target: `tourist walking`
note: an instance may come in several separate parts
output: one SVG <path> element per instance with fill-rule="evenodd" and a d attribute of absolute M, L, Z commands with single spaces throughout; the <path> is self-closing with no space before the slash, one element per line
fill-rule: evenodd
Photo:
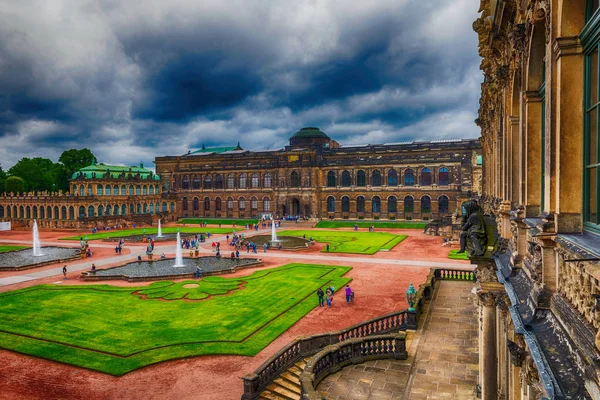
<path fill-rule="evenodd" d="M 328 308 L 330 308 L 332 303 L 333 297 L 333 293 L 329 287 L 327 290 L 327 298 L 326 300 Z"/>
<path fill-rule="evenodd" d="M 324 306 L 324 293 L 321 287 L 317 291 L 318 299 L 320 308 Z"/>
<path fill-rule="evenodd" d="M 348 284 L 345 289 L 346 298 L 346 302 L 349 303 L 352 301 L 353 301 L 353 294 L 352 290 Z"/>
<path fill-rule="evenodd" d="M 65 264 L 62 270 L 63 274 L 63 280 L 66 280 L 67 278 L 67 267 Z"/>

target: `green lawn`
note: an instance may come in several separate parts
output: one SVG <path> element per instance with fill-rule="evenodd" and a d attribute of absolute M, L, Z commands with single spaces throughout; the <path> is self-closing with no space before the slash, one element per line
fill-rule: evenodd
<path fill-rule="evenodd" d="M 424 229 L 427 223 L 423 222 L 401 221 L 395 222 L 359 221 L 319 221 L 315 227 L 318 228 L 353 228 L 356 224 L 360 228 L 366 228 L 373 226 L 376 228 L 391 228 L 414 229 Z"/>
<path fill-rule="evenodd" d="M 449 259 L 458 260 L 469 260 L 467 252 L 462 253 L 458 253 L 459 250 L 457 249 L 453 249 L 455 250 L 450 250 L 448 257 Z"/>
<path fill-rule="evenodd" d="M 183 224 L 183 223 L 190 224 L 195 224 L 206 223 L 210 225 L 217 225 L 219 224 L 231 226 L 235 223 L 237 227 L 242 226 L 242 227 L 247 224 L 256 224 L 258 221 L 258 219 L 225 219 L 203 218 L 185 218 L 178 221 L 178 223 Z"/>
<path fill-rule="evenodd" d="M 287 230 L 276 233 L 279 236 L 291 236 L 311 238 L 312 237 L 315 241 L 330 244 L 329 252 L 363 254 L 373 254 L 380 250 L 390 250 L 408 236 L 404 235 L 398 235 L 386 232 L 364 232 L 301 230 Z M 326 253 L 326 248 L 322 250 Z"/>
<path fill-rule="evenodd" d="M 116 287 L 105 285 L 73 286 L 41 285 L 0 294 L 0 347 L 18 352 L 87 368 L 118 376 L 148 365 L 168 360 L 210 354 L 229 354 L 254 356 L 317 305 L 316 290 L 331 284 L 340 289 L 351 279 L 342 277 L 352 268 L 320 265 L 289 264 L 278 268 L 258 271 L 247 277 L 234 278 L 206 277 L 199 281 L 174 282 L 160 281 L 144 287 Z M 189 283 L 200 284 L 197 288 L 186 289 L 182 286 Z"/>
<path fill-rule="evenodd" d="M 28 246 L 20 246 L 4 245 L 0 245 L 0 253 L 12 251 L 20 250 L 28 248 Z"/>
<path fill-rule="evenodd" d="M 90 240 L 96 240 L 108 238 L 116 238 L 142 234 L 151 235 L 156 235 L 158 228 L 135 228 L 137 229 L 104 231 L 94 234 L 88 233 L 70 237 L 62 238 L 59 240 L 80 240 L 81 237 L 86 237 Z M 204 233 L 209 232 L 212 234 L 223 234 L 232 232 L 232 228 L 184 227 L 162 227 L 162 233 L 176 233 L 178 229 L 182 233 Z"/>

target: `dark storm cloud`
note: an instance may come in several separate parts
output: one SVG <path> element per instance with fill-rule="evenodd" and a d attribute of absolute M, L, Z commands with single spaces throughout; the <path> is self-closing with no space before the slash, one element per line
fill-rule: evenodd
<path fill-rule="evenodd" d="M 240 141 L 245 148 L 283 147 L 288 137 L 303 126 L 316 125 L 342 142 L 388 142 L 422 138 L 473 137 L 479 133 L 472 121 L 476 115 L 480 79 L 476 38 L 470 27 L 478 6 L 475 0 L 417 2 L 410 0 L 381 0 L 369 2 L 315 0 L 290 2 L 191 0 L 129 2 L 102 0 L 72 3 L 60 0 L 25 0 L 21 2 L 0 1 L 0 36 L 0 159 L 6 168 L 23 156 L 41 155 L 56 158 L 67 147 L 90 147 L 103 162 L 150 164 L 156 155 L 183 154 L 202 145 L 232 145 Z"/>

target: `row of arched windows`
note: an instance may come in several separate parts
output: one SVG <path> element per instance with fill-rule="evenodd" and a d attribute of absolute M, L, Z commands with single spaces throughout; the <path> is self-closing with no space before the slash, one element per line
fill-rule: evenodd
<path fill-rule="evenodd" d="M 185 175 L 182 178 L 181 189 L 220 189 L 249 188 L 260 188 L 262 183 L 262 187 L 267 188 L 272 188 L 272 178 L 271 174 L 267 173 L 263 176 L 261 181 L 259 174 L 252 174 L 249 176 L 243 172 L 236 179 L 235 175 L 229 174 L 224 181 L 222 174 L 217 174 L 213 179 L 213 175 L 205 175 L 203 178 L 198 175 L 191 176 Z"/>
<path fill-rule="evenodd" d="M 216 197 L 213 201 L 209 197 L 205 197 L 202 201 L 202 206 L 204 211 L 209 211 L 213 208 L 211 207 L 214 203 L 214 211 L 221 211 L 223 206 L 221 197 Z M 262 200 L 262 211 L 271 211 L 271 199 L 265 196 Z M 258 198 L 253 196 L 249 201 L 249 206 L 251 210 L 258 210 L 258 206 L 259 202 Z M 248 205 L 245 197 L 239 197 L 237 200 L 239 210 L 245 210 Z M 193 211 L 200 211 L 201 200 L 197 197 L 192 198 L 192 207 Z M 187 197 L 182 197 L 182 211 L 189 211 L 189 201 Z M 225 204 L 227 209 L 234 209 L 234 200 L 232 197 L 228 197 Z"/>
<path fill-rule="evenodd" d="M 438 214 L 449 214 L 449 198 L 444 195 L 438 198 Z M 387 199 L 387 213 L 396 213 L 398 210 L 398 199 L 394 196 L 389 196 Z M 423 196 L 420 198 L 421 206 L 421 213 L 431 213 L 431 196 Z M 414 210 L 414 198 L 411 196 L 406 196 L 403 200 L 405 213 L 412 213 Z M 382 212 L 381 207 L 381 199 L 378 195 L 371 198 L 371 212 L 376 213 Z M 365 203 L 366 201 L 364 196 L 358 196 L 356 199 L 356 212 L 361 213 L 365 213 Z M 341 212 L 350 212 L 350 198 L 344 195 L 341 199 Z M 329 196 L 327 199 L 327 212 L 336 212 L 336 202 L 334 196 Z"/>
<path fill-rule="evenodd" d="M 98 184 L 96 187 L 96 196 L 118 196 L 149 195 L 160 194 L 159 185 L 121 185 L 120 187 L 117 185 L 106 185 Z M 77 194 L 80 196 L 94 196 L 93 185 L 88 183 L 87 188 L 83 185 L 72 185 L 73 194 Z"/>
<path fill-rule="evenodd" d="M 160 202 L 155 204 L 138 203 L 137 205 L 131 204 L 127 208 L 127 205 L 100 205 L 96 207 L 92 205 L 87 207 L 83 206 L 78 207 L 77 212 L 78 218 L 110 216 L 115 216 L 131 214 L 153 214 L 160 211 L 165 212 L 175 212 L 175 203 L 171 201 L 170 206 L 164 201 L 161 206 Z M 47 219 L 60 219 L 64 220 L 68 219 L 75 220 L 75 207 L 59 206 L 15 206 L 0 207 L 0 218 Z"/>
<path fill-rule="evenodd" d="M 333 187 L 340 186 L 345 187 L 349 187 L 353 185 L 353 180 L 350 172 L 346 170 L 342 172 L 339 178 L 334 170 L 327 173 L 327 187 Z M 432 171 L 428 168 L 422 168 L 420 175 L 420 183 L 423 187 L 432 185 Z M 415 172 L 411 168 L 404 170 L 403 177 L 403 186 L 411 186 L 415 185 Z M 441 167 L 438 172 L 438 177 L 437 184 L 441 186 L 445 186 L 449 184 L 449 170 L 445 167 Z M 399 186 L 399 176 L 397 170 L 391 169 L 387 172 L 387 186 Z M 371 172 L 370 181 L 370 186 L 382 186 L 382 173 L 378 169 Z M 361 187 L 367 186 L 367 173 L 363 170 L 359 170 L 356 175 L 356 181 L 355 186 Z"/>

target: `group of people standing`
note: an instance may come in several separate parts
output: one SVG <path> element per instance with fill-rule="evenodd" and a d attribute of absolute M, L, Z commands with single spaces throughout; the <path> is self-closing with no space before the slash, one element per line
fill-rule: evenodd
<path fill-rule="evenodd" d="M 333 299 L 333 295 L 335 291 L 335 287 L 332 285 L 327 287 L 324 293 L 322 288 L 317 289 L 317 294 L 320 307 L 323 307 L 326 302 L 328 308 L 330 308 L 332 304 Z M 354 293 L 348 284 L 345 289 L 346 301 L 347 304 L 354 302 Z"/>

